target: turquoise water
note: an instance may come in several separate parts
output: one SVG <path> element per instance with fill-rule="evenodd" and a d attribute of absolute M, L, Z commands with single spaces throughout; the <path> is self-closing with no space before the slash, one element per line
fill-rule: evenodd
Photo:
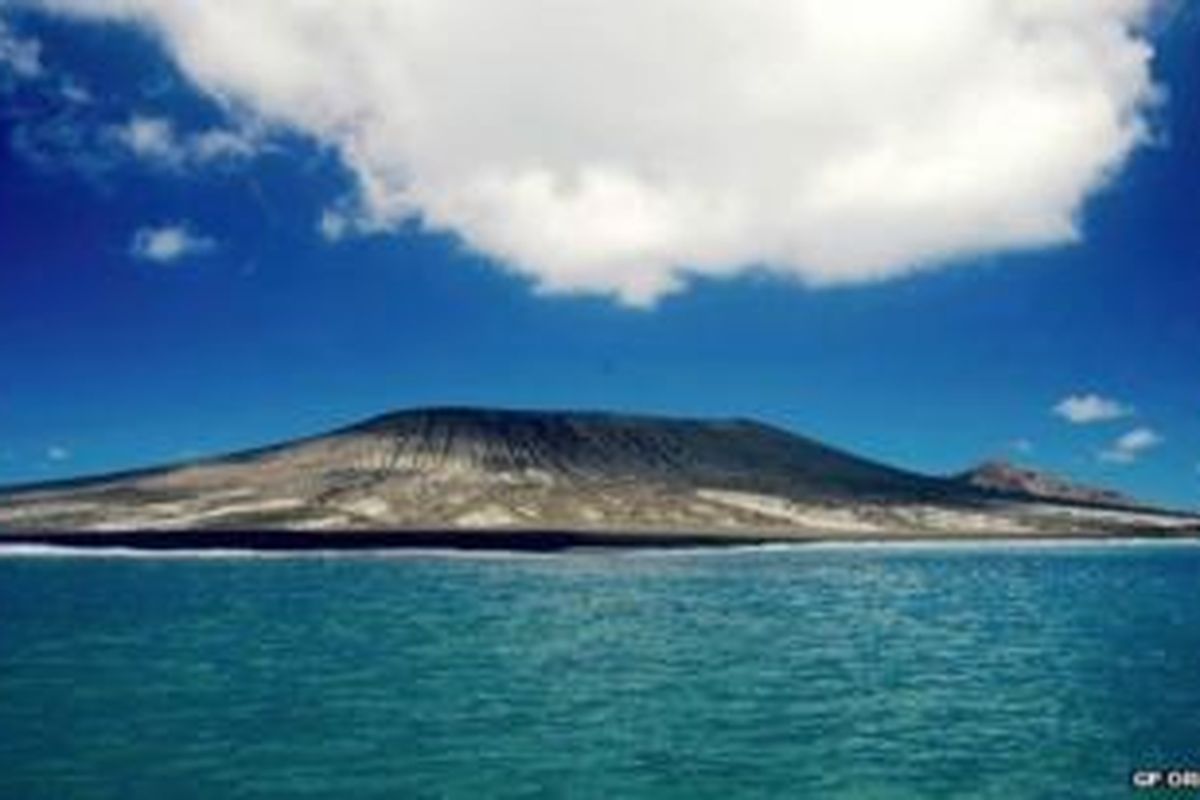
<path fill-rule="evenodd" d="M 0 557 L 0 798 L 16 800 L 115 798 L 822 798 L 1127 798 L 1131 768 L 1200 766 L 1200 546 L 1161 546 L 829 547 L 674 553 L 582 553 L 552 556 L 388 556 L 192 558 Z"/>

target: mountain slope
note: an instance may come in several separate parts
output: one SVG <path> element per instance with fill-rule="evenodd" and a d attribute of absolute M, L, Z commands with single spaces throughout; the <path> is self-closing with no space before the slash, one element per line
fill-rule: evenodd
<path fill-rule="evenodd" d="M 601 530 L 639 532 L 714 532 L 761 537 L 933 535 L 1031 535 L 1181 530 L 1195 521 L 1149 511 L 1119 511 L 1004 494 L 961 481 L 923 476 L 866 460 L 776 428 L 745 420 L 685 420 L 613 414 L 445 408 L 394 413 L 324 435 L 232 456 L 149 471 L 21 489 L 0 494 L 0 531 L 211 530 Z"/>

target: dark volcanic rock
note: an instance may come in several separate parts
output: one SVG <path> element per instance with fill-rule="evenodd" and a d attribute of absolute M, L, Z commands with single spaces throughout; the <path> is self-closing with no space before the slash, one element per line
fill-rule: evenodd
<path fill-rule="evenodd" d="M 450 408 L 406 412 L 383 416 L 351 428 L 344 432 L 385 437 L 394 444 L 394 462 L 435 469 L 455 464 L 487 472 L 543 471 L 552 475 L 576 479 L 660 482 L 670 484 L 787 491 L 799 495 L 863 495 L 945 491 L 945 482 L 868 461 L 774 427 L 746 420 L 691 420 L 602 413 L 510 411 Z"/>

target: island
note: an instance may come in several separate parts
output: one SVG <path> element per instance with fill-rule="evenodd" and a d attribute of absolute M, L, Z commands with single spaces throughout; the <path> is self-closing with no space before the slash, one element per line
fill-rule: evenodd
<path fill-rule="evenodd" d="M 1200 536 L 1200 514 L 1152 507 L 1108 490 L 1091 489 L 1035 470 L 994 462 L 955 476 L 925 475 L 872 461 L 774 426 L 746 419 L 683 419 L 600 412 L 516 410 L 448 407 L 398 411 L 320 435 L 235 454 L 143 470 L 0 490 L 0 542 L 88 547 L 301 549 L 322 548 L 436 547 L 553 550 L 585 546 L 680 546 L 836 540 L 860 541 L 967 538 L 1190 537 Z"/>

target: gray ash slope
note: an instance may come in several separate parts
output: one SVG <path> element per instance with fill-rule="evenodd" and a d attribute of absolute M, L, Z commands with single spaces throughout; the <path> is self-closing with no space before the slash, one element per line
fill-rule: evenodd
<path fill-rule="evenodd" d="M 637 533 L 705 532 L 775 538 L 837 536 L 866 538 L 931 535 L 1058 535 L 1142 532 L 1165 534 L 1195 531 L 1196 519 L 1143 508 L 1124 508 L 1010 491 L 998 492 L 961 480 L 924 476 L 863 459 L 780 429 L 746 420 L 689 420 L 613 414 L 446 408 L 393 413 L 323 435 L 231 456 L 141 472 L 30 487 L 0 493 L 0 531 L 12 533 L 44 531 L 297 530 L 358 531 L 385 530 L 601 530 Z"/>

